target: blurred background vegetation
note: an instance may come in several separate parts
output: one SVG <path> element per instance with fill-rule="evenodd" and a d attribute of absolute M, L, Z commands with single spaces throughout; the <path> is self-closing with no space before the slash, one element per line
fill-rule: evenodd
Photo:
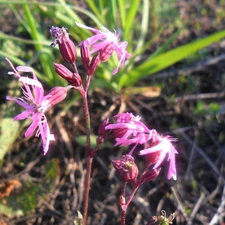
<path fill-rule="evenodd" d="M 49 48 L 52 41 L 49 30 L 52 25 L 67 28 L 76 45 L 92 33 L 76 26 L 76 22 L 100 29 L 104 26 L 119 33 L 121 41 L 128 41 L 128 50 L 132 56 L 125 66 L 115 77 L 111 74 L 117 62 L 115 57 L 100 65 L 93 79 L 89 97 L 93 121 L 93 131 L 96 131 L 101 120 L 118 112 L 131 111 L 142 116 L 149 128 L 155 128 L 160 132 L 178 137 L 177 148 L 179 152 L 178 159 L 178 181 L 174 183 L 165 181 L 164 174 L 152 184 L 147 185 L 140 190 L 131 208 L 128 221 L 132 224 L 146 224 L 149 219 L 163 209 L 169 213 L 176 212 L 177 216 L 174 224 L 222 224 L 225 218 L 217 213 L 225 206 L 224 170 L 225 132 L 224 134 L 225 96 L 225 2 L 221 0 L 185 0 L 114 0 L 110 1 L 100 0 L 67 1 L 63 0 L 51 1 L 0 1 L 1 12 L 0 47 L 1 66 L 0 97 L 1 110 L 0 115 L 0 154 L 1 168 L 0 219 L 7 224 L 71 224 L 76 213 L 82 207 L 82 183 L 85 172 L 82 157 L 83 136 L 85 132 L 79 96 L 72 92 L 66 100 L 48 115 L 52 130 L 57 138 L 57 144 L 51 146 L 50 151 L 46 157 L 41 156 L 41 143 L 35 138 L 27 140 L 23 137 L 24 129 L 30 122 L 14 122 L 13 117 L 22 110 L 4 99 L 6 95 L 19 95 L 19 86 L 7 73 L 10 69 L 5 60 L 6 56 L 16 65 L 27 65 L 32 67 L 47 90 L 56 85 L 67 85 L 53 70 L 53 62 L 62 63 L 58 48 Z M 119 181 L 110 164 L 110 158 L 122 155 L 121 151 L 102 150 L 96 158 L 92 194 L 90 205 L 91 224 L 118 224 L 118 211 L 117 202 L 119 190 Z M 78 56 L 77 66 L 81 74 L 84 72 Z M 110 142 L 104 149 L 112 149 Z"/>

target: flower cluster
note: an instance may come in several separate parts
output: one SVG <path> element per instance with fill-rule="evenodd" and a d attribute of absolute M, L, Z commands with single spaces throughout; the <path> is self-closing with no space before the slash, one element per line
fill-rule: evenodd
<path fill-rule="evenodd" d="M 116 143 L 115 146 L 119 145 L 120 146 L 125 146 L 134 145 L 129 154 L 132 155 L 134 151 L 138 145 L 145 146 L 139 153 L 139 155 L 144 156 L 147 162 L 147 166 L 154 165 L 152 169 L 155 170 L 160 169 L 162 164 L 165 159 L 169 160 L 169 167 L 167 176 L 170 180 L 172 177 L 175 181 L 177 178 L 175 159 L 175 154 L 179 153 L 171 143 L 177 140 L 169 136 L 162 137 L 162 136 L 158 134 L 156 130 L 152 129 L 152 130 L 148 129 L 141 121 L 139 116 L 135 116 L 131 113 L 123 113 L 115 116 L 111 119 L 107 119 L 101 126 L 99 135 L 103 135 L 104 139 L 108 138 L 108 132 L 103 132 L 103 130 L 112 132 L 111 137 L 115 138 Z"/>
<path fill-rule="evenodd" d="M 31 123 L 25 133 L 25 137 L 30 137 L 34 134 L 42 139 L 44 155 L 48 152 L 50 142 L 55 139 L 53 134 L 51 134 L 45 113 L 51 108 L 65 99 L 67 95 L 68 90 L 72 89 L 80 92 L 84 102 L 84 110 L 87 132 L 87 136 L 86 149 L 88 166 L 85 184 L 85 189 L 84 210 L 84 224 L 86 224 L 87 215 L 88 193 L 90 185 L 90 179 L 92 159 L 95 155 L 100 145 L 106 140 L 113 137 L 116 141 L 115 146 L 132 146 L 128 154 L 123 155 L 120 160 L 112 160 L 113 165 L 118 172 L 123 182 L 122 194 L 120 200 L 120 205 L 123 212 L 121 218 L 123 222 L 120 224 L 125 224 L 125 212 L 139 186 L 156 178 L 160 172 L 163 163 L 165 159 L 169 161 L 169 167 L 167 177 L 176 180 L 177 176 L 175 160 L 175 155 L 178 153 L 172 143 L 177 140 L 169 136 L 162 137 L 156 130 L 148 128 L 141 120 L 140 116 L 135 116 L 131 113 L 122 113 L 103 121 L 99 128 L 96 146 L 93 150 L 90 144 L 90 118 L 88 108 L 87 95 L 91 79 L 98 67 L 100 63 L 107 61 L 114 52 L 117 54 L 118 64 L 111 74 L 116 74 L 120 66 L 124 65 L 126 60 L 130 58 L 130 54 L 126 50 L 128 42 L 120 42 L 119 36 L 114 30 L 114 34 L 104 27 L 100 30 L 76 23 L 80 27 L 89 30 L 95 34 L 77 45 L 80 49 L 81 62 L 86 73 L 86 76 L 81 77 L 76 65 L 77 57 L 77 48 L 73 41 L 71 40 L 66 28 L 51 27 L 50 32 L 54 39 L 51 47 L 58 45 L 61 56 L 69 67 L 59 63 L 53 63 L 55 71 L 58 75 L 68 82 L 67 87 L 54 87 L 45 95 L 43 87 L 38 80 L 34 72 L 30 67 L 24 66 L 14 67 L 10 60 L 6 59 L 13 70 L 9 75 L 14 75 L 23 86 L 22 89 L 23 97 L 11 97 L 7 96 L 7 100 L 13 101 L 25 109 L 23 112 L 14 117 L 14 120 L 30 119 Z M 146 167 L 140 176 L 134 157 L 138 151 L 139 155 L 144 157 L 146 161 Z M 154 218 L 153 223 L 157 222 L 170 224 L 173 218 L 167 218 L 164 216 Z M 126 186 L 128 182 L 133 186 L 127 198 Z M 20 72 L 32 74 L 31 77 L 21 75 Z"/>
<path fill-rule="evenodd" d="M 97 30 L 93 28 L 85 26 L 86 25 L 76 24 L 80 27 L 91 30 L 94 34 L 93 36 L 83 41 L 79 44 L 81 52 L 81 61 L 87 74 L 86 82 L 84 83 L 78 71 L 76 66 L 77 54 L 77 49 L 73 41 L 71 40 L 66 28 L 62 27 L 62 28 L 52 26 L 50 32 L 54 39 L 51 47 L 58 45 L 62 58 L 71 65 L 70 69 L 63 65 L 64 64 L 53 63 L 56 73 L 68 82 L 68 87 L 54 87 L 45 96 L 43 87 L 30 67 L 24 66 L 14 67 L 9 59 L 7 60 L 14 71 L 8 73 L 16 76 L 23 85 L 22 91 L 23 93 L 23 97 L 15 98 L 7 96 L 7 100 L 13 101 L 23 107 L 25 111 L 15 117 L 14 120 L 22 120 L 27 118 L 32 121 L 25 134 L 26 137 L 30 137 L 36 132 L 36 136 L 41 136 L 44 154 L 48 152 L 50 141 L 54 140 L 54 135 L 50 133 L 49 127 L 45 113 L 48 109 L 65 99 L 68 90 L 72 88 L 78 90 L 82 96 L 86 96 L 90 82 L 91 77 L 96 70 L 100 62 L 106 62 L 115 50 L 119 61 L 117 68 L 114 70 L 113 75 L 117 72 L 120 65 L 123 65 L 130 55 L 126 50 L 127 42 L 120 42 L 117 34 L 110 31 L 103 27 L 104 31 Z M 32 73 L 32 77 L 21 76 L 19 72 L 27 72 Z M 96 54 L 92 57 L 90 56 Z"/>
<path fill-rule="evenodd" d="M 92 28 L 78 23 L 75 23 L 80 27 L 91 31 L 95 34 L 93 36 L 87 39 L 80 43 L 80 45 L 89 46 L 90 46 L 91 49 L 90 54 L 99 53 L 99 57 L 101 62 L 103 62 L 107 61 L 114 51 L 116 51 L 118 60 L 118 65 L 111 74 L 115 74 L 118 72 L 118 68 L 122 65 L 124 65 L 125 61 L 130 58 L 130 54 L 126 51 L 126 48 L 128 43 L 126 42 L 120 42 L 119 37 L 119 35 L 115 32 L 113 33 L 103 26 L 102 25 L 103 31 Z"/>

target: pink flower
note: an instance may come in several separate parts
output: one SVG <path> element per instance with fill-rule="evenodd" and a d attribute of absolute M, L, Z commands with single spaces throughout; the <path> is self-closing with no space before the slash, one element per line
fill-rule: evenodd
<path fill-rule="evenodd" d="M 162 137 L 158 135 L 154 137 L 153 138 L 153 144 L 156 140 L 158 143 L 158 144 L 152 147 L 144 149 L 140 151 L 140 155 L 144 155 L 152 153 L 159 152 L 159 156 L 156 163 L 153 168 L 154 169 L 159 168 L 164 159 L 167 158 L 170 162 L 167 177 L 169 179 L 173 178 L 175 181 L 177 178 L 176 168 L 175 159 L 175 154 L 177 154 L 178 153 L 174 146 L 170 143 L 177 140 L 176 139 L 169 136 L 163 137 Z M 155 139 L 159 138 L 158 139 L 158 140 Z"/>
<path fill-rule="evenodd" d="M 116 74 L 118 72 L 118 68 L 122 65 L 124 65 L 125 61 L 129 58 L 130 58 L 130 54 L 126 51 L 126 48 L 128 43 L 126 42 L 120 42 L 119 37 L 119 35 L 115 32 L 113 33 L 103 26 L 103 31 L 92 28 L 78 23 L 77 24 L 76 22 L 77 26 L 87 29 L 91 30 L 94 34 L 93 36 L 87 39 L 80 43 L 80 45 L 84 44 L 90 46 L 91 50 L 90 54 L 92 54 L 98 52 L 100 53 L 100 58 L 102 62 L 108 60 L 108 58 L 112 55 L 113 51 L 116 51 L 118 60 L 118 65 L 114 71 L 113 70 L 113 74 Z"/>
<path fill-rule="evenodd" d="M 43 146 L 44 155 L 48 152 L 49 146 L 50 141 L 54 140 L 54 135 L 50 133 L 50 130 L 47 121 L 47 119 L 44 113 L 52 106 L 60 102 L 66 97 L 67 93 L 67 88 L 61 87 L 56 87 L 50 90 L 48 94 L 44 96 L 44 90 L 42 84 L 38 81 L 36 76 L 33 71 L 32 68 L 24 66 L 20 66 L 15 69 L 9 59 L 6 59 L 14 71 L 15 72 L 9 72 L 10 75 L 15 75 L 18 79 L 23 85 L 22 91 L 24 96 L 23 97 L 15 98 L 7 96 L 7 100 L 10 100 L 15 102 L 26 110 L 14 117 L 14 120 L 22 120 L 27 118 L 32 120 L 32 122 L 25 133 L 25 137 L 29 137 L 33 135 L 34 131 L 37 130 L 36 135 L 37 136 L 41 135 Z M 32 72 L 32 78 L 22 77 L 17 71 L 24 72 Z"/>
<path fill-rule="evenodd" d="M 151 137 L 151 133 L 147 127 L 139 120 L 142 119 L 138 116 L 135 117 L 132 113 L 123 113 L 112 117 L 116 119 L 115 124 L 110 124 L 105 127 L 106 130 L 111 130 L 115 131 L 113 133 L 116 141 L 116 145 L 127 146 L 133 144 L 143 144 L 147 142 L 150 138 Z"/>

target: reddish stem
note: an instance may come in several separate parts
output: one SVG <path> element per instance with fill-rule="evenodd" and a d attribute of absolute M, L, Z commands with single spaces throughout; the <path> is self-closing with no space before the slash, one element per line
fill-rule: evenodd
<path fill-rule="evenodd" d="M 126 221 L 126 212 L 129 205 L 133 197 L 139 186 L 135 186 L 126 200 L 126 203 L 124 204 L 120 204 L 121 208 L 121 225 L 125 225 Z M 122 190 L 123 196 L 125 200 L 125 193 L 126 183 L 125 183 Z"/>
<path fill-rule="evenodd" d="M 87 80 L 84 88 L 84 92 L 82 94 L 83 100 L 83 104 L 85 116 L 86 128 L 86 148 L 87 166 L 87 170 L 85 180 L 85 189 L 84 200 L 83 219 L 83 225 L 86 225 L 87 221 L 88 214 L 89 196 L 90 187 L 91 173 L 92 168 L 93 156 L 91 156 L 90 139 L 91 132 L 90 117 L 89 110 L 88 106 L 87 93 L 89 86 L 91 78 L 88 75 Z"/>
<path fill-rule="evenodd" d="M 122 189 L 122 194 L 120 199 L 121 213 L 121 225 L 125 225 L 126 219 L 126 210 L 127 208 L 123 206 L 126 206 L 126 199 L 125 201 L 126 197 L 126 188 L 127 182 L 124 182 Z"/>

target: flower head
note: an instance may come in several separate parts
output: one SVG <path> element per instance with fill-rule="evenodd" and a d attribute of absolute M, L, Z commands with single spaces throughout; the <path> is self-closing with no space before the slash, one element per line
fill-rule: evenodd
<path fill-rule="evenodd" d="M 135 164 L 134 159 L 131 155 L 127 154 L 122 156 L 121 160 L 112 160 L 113 165 L 116 170 L 118 170 L 119 174 L 120 174 L 120 178 L 125 182 L 130 182 L 136 180 L 137 177 L 139 172 L 138 169 L 137 165 Z"/>
<path fill-rule="evenodd" d="M 156 142 L 159 143 L 151 147 L 147 148 L 140 151 L 140 155 L 153 154 L 151 153 L 159 152 L 159 157 L 158 155 L 157 161 L 153 168 L 154 169 L 159 168 L 165 158 L 166 158 L 170 161 L 168 173 L 167 176 L 169 180 L 170 178 L 171 180 L 172 176 L 175 181 L 177 178 L 176 168 L 175 161 L 175 154 L 177 154 L 178 153 L 174 146 L 170 143 L 176 141 L 176 139 L 169 136 L 163 137 L 162 137 L 158 135 L 153 137 L 153 145 L 155 141 Z"/>
<path fill-rule="evenodd" d="M 11 75 L 15 75 L 18 79 L 23 85 L 22 91 L 24 96 L 23 97 L 15 98 L 7 96 L 7 100 L 10 100 L 15 102 L 26 110 L 14 117 L 14 120 L 22 120 L 26 118 L 33 120 L 31 124 L 25 133 L 25 137 L 29 137 L 33 135 L 34 131 L 37 130 L 36 135 L 37 136 L 41 135 L 42 140 L 43 144 L 43 150 L 45 155 L 49 148 L 50 141 L 54 140 L 54 135 L 50 133 L 50 131 L 45 114 L 44 114 L 49 108 L 63 100 L 66 97 L 68 88 L 60 87 L 56 87 L 51 89 L 47 95 L 44 95 L 44 90 L 42 84 L 38 81 L 36 76 L 33 71 L 32 68 L 24 66 L 20 66 L 15 69 L 10 60 L 6 59 L 14 71 L 7 73 Z M 32 72 L 32 78 L 25 77 L 20 75 L 18 71 L 23 72 Z"/>
<path fill-rule="evenodd" d="M 123 146 L 127 146 L 133 144 L 143 144 L 147 142 L 149 140 L 150 136 L 150 132 L 148 128 L 139 120 L 142 119 L 138 116 L 135 117 L 132 113 L 123 113 L 112 117 L 116 120 L 115 123 L 107 125 L 105 128 L 107 130 L 113 130 L 113 132 L 116 142 L 116 146 L 118 145 Z"/>
<path fill-rule="evenodd" d="M 91 49 L 90 54 L 92 54 L 98 52 L 100 53 L 100 59 L 102 62 L 107 61 L 110 56 L 112 55 L 113 51 L 116 51 L 118 60 L 119 61 L 118 65 L 114 71 L 113 70 L 113 74 L 116 74 L 118 72 L 118 68 L 122 65 L 124 65 L 125 61 L 129 58 L 130 58 L 130 54 L 126 51 L 126 48 L 128 43 L 126 42 L 120 42 L 119 37 L 119 35 L 115 32 L 113 33 L 103 26 L 103 31 L 92 28 L 78 23 L 75 24 L 80 27 L 91 31 L 95 34 L 93 36 L 87 39 L 80 43 L 80 45 L 86 45 L 90 46 Z"/>

